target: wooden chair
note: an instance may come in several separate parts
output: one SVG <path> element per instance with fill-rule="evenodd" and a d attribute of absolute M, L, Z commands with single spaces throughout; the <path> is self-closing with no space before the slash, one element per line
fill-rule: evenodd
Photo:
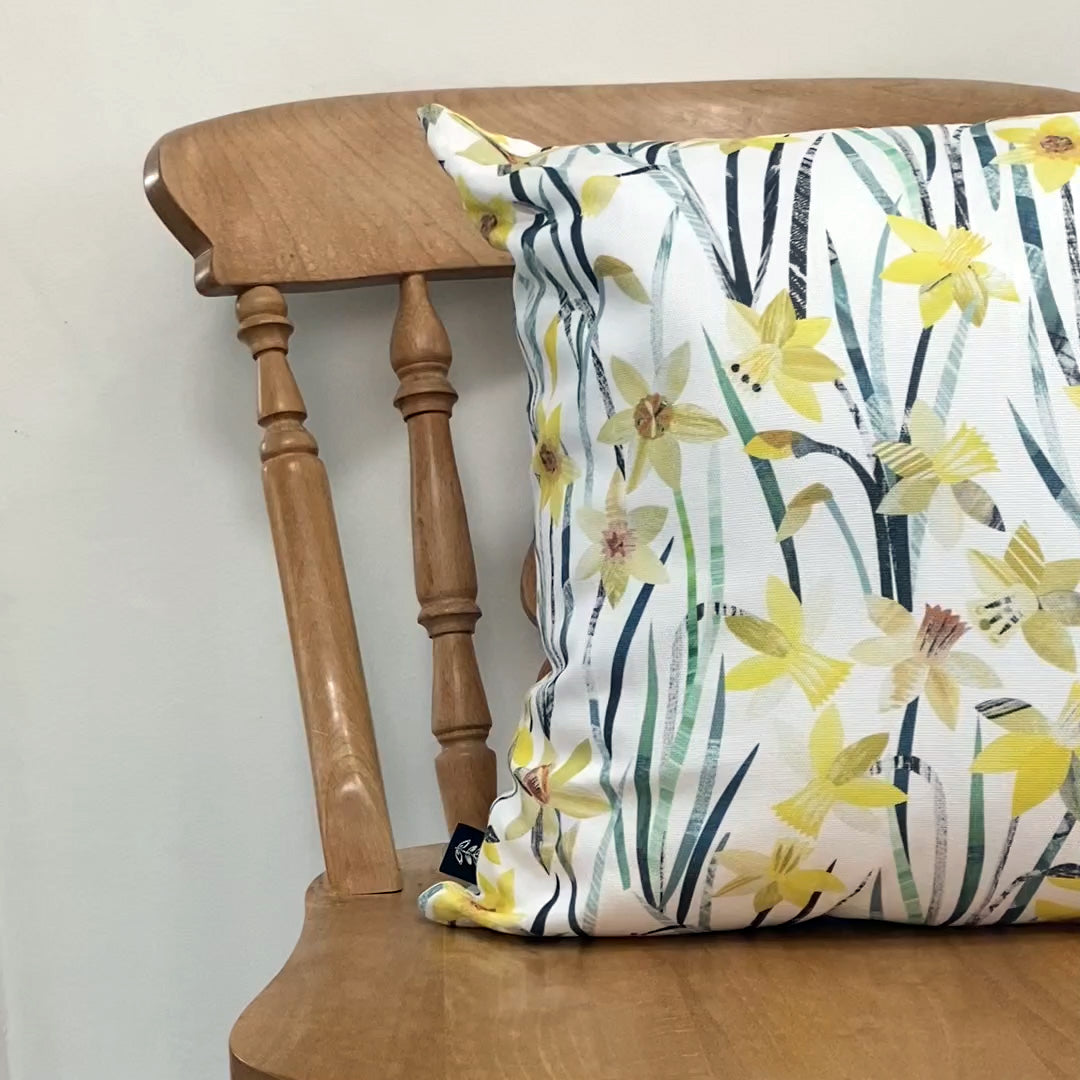
<path fill-rule="evenodd" d="M 401 383 L 394 401 L 408 428 L 416 593 L 433 649 L 433 731 L 441 746 L 436 766 L 447 823 L 483 824 L 495 790 L 495 759 L 485 742 L 491 721 L 473 647 L 477 586 L 465 508 L 451 443 L 450 341 L 427 296 L 427 279 L 506 276 L 511 265 L 476 233 L 423 144 L 414 114 L 417 105 L 437 99 L 488 127 L 546 144 L 656 137 L 732 136 L 833 126 L 948 122 L 1080 109 L 1080 93 L 985 82 L 902 80 L 820 80 L 455 91 L 348 97 L 275 106 L 200 123 L 168 134 L 149 153 L 145 175 L 148 198 L 167 227 L 195 258 L 197 290 L 207 295 L 235 295 L 240 337 L 256 359 L 263 480 L 307 729 L 326 870 L 309 888 L 301 940 L 281 971 L 236 1022 L 229 1047 L 233 1080 L 357 1080 L 426 1077 L 688 1080 L 692 1078 L 1000 1078 L 1019 1080 L 1080 1076 L 1080 938 L 1064 927 L 968 932 L 818 922 L 799 930 L 644 941 L 531 942 L 427 924 L 415 910 L 416 893 L 435 879 L 440 845 L 395 852 L 327 478 L 287 356 L 291 331 L 283 292 L 398 282 L 401 296 L 389 357 Z M 527 611 L 535 604 L 528 557 L 521 590 Z"/>

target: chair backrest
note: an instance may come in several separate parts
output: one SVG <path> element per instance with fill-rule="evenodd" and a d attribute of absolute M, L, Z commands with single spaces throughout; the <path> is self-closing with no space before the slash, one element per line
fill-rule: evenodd
<path fill-rule="evenodd" d="M 448 422 L 456 395 L 448 377 L 451 344 L 427 294 L 426 279 L 502 276 L 510 273 L 509 258 L 489 247 L 457 206 L 457 195 L 423 147 L 415 108 L 436 100 L 468 115 L 484 127 L 544 144 L 747 135 L 828 127 L 957 122 L 1080 109 L 1080 93 L 990 82 L 859 79 L 458 90 L 344 97 L 274 106 L 199 123 L 165 135 L 151 150 L 145 168 L 146 195 L 163 222 L 195 259 L 197 289 L 206 295 L 237 295 L 238 333 L 256 359 L 263 481 L 296 664 L 329 885 L 337 895 L 360 895 L 401 887 L 328 482 L 287 357 L 291 326 L 282 292 L 400 282 L 400 304 L 390 346 L 391 363 L 400 381 L 395 403 L 407 423 L 411 468 L 413 550 L 419 618 L 434 642 L 432 729 L 442 746 L 436 764 L 446 821 L 482 825 L 495 792 L 495 759 L 485 742 L 491 721 L 471 639 L 479 611 L 474 560 Z M 522 581 L 523 604 L 534 617 L 534 564 L 527 556 Z"/>

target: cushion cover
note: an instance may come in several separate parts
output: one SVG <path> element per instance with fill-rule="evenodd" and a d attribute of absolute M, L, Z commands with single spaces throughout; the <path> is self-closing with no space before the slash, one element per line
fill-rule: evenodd
<path fill-rule="evenodd" d="M 528 379 L 541 641 L 553 671 L 529 691 L 510 757 L 514 787 L 493 804 L 475 889 L 444 882 L 422 894 L 421 909 L 434 920 L 524 934 L 653 934 L 789 923 L 825 915 L 934 924 L 993 924 L 1080 917 L 1080 696 L 1075 642 L 1080 620 L 1080 268 L 1074 206 L 1080 139 L 1076 114 L 960 125 L 544 148 L 487 132 L 446 108 L 421 110 L 429 143 L 487 241 L 513 254 L 516 318 Z"/>

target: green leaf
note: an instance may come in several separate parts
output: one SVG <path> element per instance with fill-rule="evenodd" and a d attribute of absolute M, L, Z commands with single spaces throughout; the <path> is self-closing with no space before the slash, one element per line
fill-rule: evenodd
<path fill-rule="evenodd" d="M 1013 405 L 1009 400 L 1010 410 L 1026 451 L 1036 471 L 1053 499 L 1076 526 L 1080 529 L 1080 501 L 1054 468 Z"/>
<path fill-rule="evenodd" d="M 1042 883 L 1045 874 L 1051 867 L 1055 858 L 1074 828 L 1077 820 L 1074 814 L 1067 810 L 1043 852 L 1029 874 L 1025 883 L 1018 892 L 1010 908 L 1001 919 L 999 925 L 1010 925 L 1019 919 L 1033 899 Z"/>
<path fill-rule="evenodd" d="M 889 815 L 890 832 L 899 888 L 906 910 L 908 923 L 922 924 L 924 920 L 919 900 L 918 891 L 901 837 L 895 806 Z"/>
<path fill-rule="evenodd" d="M 673 239 L 674 228 L 679 215 L 679 209 L 677 205 L 671 212 L 658 246 L 651 283 L 651 292 L 654 299 L 650 313 L 650 337 L 652 353 L 655 361 L 663 355 L 664 330 L 663 323 L 664 305 L 663 301 L 665 285 Z"/>
<path fill-rule="evenodd" d="M 637 852 L 643 897 L 650 906 L 656 906 L 655 894 L 659 887 L 659 868 L 649 856 L 649 834 L 652 803 L 650 775 L 652 768 L 653 747 L 658 694 L 655 649 L 652 629 L 650 626 L 648 646 L 648 666 L 646 699 L 634 769 L 634 784 L 637 806 Z"/>
<path fill-rule="evenodd" d="M 661 902 L 664 907 L 678 887 L 689 859 L 700 837 L 709 807 L 708 803 L 714 787 L 726 714 L 725 668 L 722 657 L 713 708 L 712 719 L 694 803 L 668 878 L 665 884 Z"/>
<path fill-rule="evenodd" d="M 1066 778 L 1060 790 L 1061 797 L 1068 811 L 1075 817 L 1080 818 L 1080 757 L 1074 752 Z"/>
<path fill-rule="evenodd" d="M 696 557 L 690 523 L 681 491 L 675 490 L 673 494 L 681 528 L 687 571 L 687 618 L 686 622 L 687 662 L 685 690 L 682 716 L 671 744 L 661 758 L 657 807 L 649 831 L 649 861 L 659 866 L 667 834 L 667 829 L 680 772 L 687 754 L 696 719 L 701 688 L 698 676 L 698 643 Z"/>
<path fill-rule="evenodd" d="M 873 173 L 862 158 L 852 146 L 838 134 L 834 133 L 833 138 L 856 174 L 866 187 L 872 196 L 887 214 L 893 213 L 896 203 L 885 191 Z"/>
<path fill-rule="evenodd" d="M 891 162 L 903 186 L 909 209 L 908 216 L 919 221 L 923 218 L 923 209 L 919 181 L 911 164 L 899 149 L 869 131 L 858 129 L 854 133 L 878 148 Z"/>
<path fill-rule="evenodd" d="M 739 435 L 748 451 L 755 437 L 755 433 L 743 406 L 729 379 L 714 345 L 707 331 L 703 331 L 716 378 Z M 754 471 L 775 528 L 779 528 L 785 509 L 780 488 L 770 461 L 754 459 Z M 781 543 L 790 588 L 796 596 L 801 598 L 801 590 L 798 563 L 793 541 L 786 540 Z M 794 439 L 803 440 L 804 436 L 789 432 L 786 442 L 788 452 L 775 455 L 781 457 L 790 456 Z"/>
<path fill-rule="evenodd" d="M 872 888 L 868 915 L 868 919 L 880 921 L 884 920 L 882 889 L 882 870 L 877 871 Z"/>
<path fill-rule="evenodd" d="M 945 926 L 956 922 L 967 912 L 977 893 L 985 860 L 984 779 L 983 774 L 972 772 L 970 786 L 969 815 L 966 864 L 960 892 L 952 914 L 945 922 Z M 981 721 L 977 719 L 973 759 L 977 758 L 982 749 Z"/>

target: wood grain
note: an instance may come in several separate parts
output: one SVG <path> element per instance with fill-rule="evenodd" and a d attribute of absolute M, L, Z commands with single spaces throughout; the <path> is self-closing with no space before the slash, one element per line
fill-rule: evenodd
<path fill-rule="evenodd" d="M 823 1080 L 1075 1080 L 1080 1053 L 1080 934 L 1065 925 L 967 931 L 828 921 L 772 931 L 647 940 L 525 941 L 478 930 L 449 930 L 422 921 L 413 898 L 434 879 L 440 848 L 418 848 L 400 852 L 406 883 L 403 894 L 335 903 L 320 880 L 308 892 L 304 930 L 286 967 L 238 1021 L 230 1038 L 234 1080 L 532 1080 Z"/>
<path fill-rule="evenodd" d="M 432 730 L 442 747 L 435 764 L 446 822 L 451 831 L 459 821 L 483 829 L 496 791 L 496 760 L 485 742 L 492 722 L 474 648 L 473 635 L 479 612 L 475 563 L 450 430 L 450 416 L 457 396 L 447 376 L 452 357 L 448 336 L 429 299 L 423 276 L 411 273 L 402 279 L 399 305 L 391 342 L 391 364 L 400 381 L 394 401 L 408 427 L 411 474 L 412 535 L 416 592 L 421 606 L 418 619 L 433 641 Z"/>
<path fill-rule="evenodd" d="M 535 542 L 531 542 L 523 560 L 519 584 L 520 601 L 527 618 L 534 626 L 538 626 L 537 609 L 537 560 Z"/>
<path fill-rule="evenodd" d="M 265 496 L 286 610 L 306 729 L 329 889 L 338 897 L 398 890 L 401 885 L 379 766 L 365 682 L 325 467 L 319 459 L 316 441 L 305 426 L 306 408 L 287 361 L 288 340 L 293 330 L 281 292 L 265 285 L 245 292 L 237 301 L 238 335 L 251 350 L 258 372 L 258 420 L 265 433 L 260 448 Z"/>
<path fill-rule="evenodd" d="M 522 564 L 519 588 L 520 602 L 527 618 L 533 625 L 538 627 L 537 606 L 537 561 L 535 543 L 531 541 Z M 545 659 L 542 663 L 537 675 L 537 681 L 543 679 L 552 672 L 551 662 Z"/>
<path fill-rule="evenodd" d="M 233 1080 L 494 1080 L 542 1076 L 552 1080 L 819 1080 L 979 1080 L 990 1075 L 1019 1080 L 1073 1080 L 1080 1055 L 1080 935 L 1066 926 L 966 932 L 827 922 L 773 932 L 643 941 L 529 942 L 432 926 L 418 917 L 415 896 L 433 877 L 441 848 L 402 851 L 403 894 L 388 821 L 366 691 L 327 480 L 286 355 L 291 328 L 281 292 L 401 280 L 403 294 L 390 353 L 401 383 L 396 401 L 408 426 L 412 472 L 414 561 L 421 620 L 433 637 L 433 729 L 443 745 L 437 768 L 448 821 L 483 824 L 494 789 L 494 760 L 484 741 L 491 724 L 471 637 L 479 613 L 472 549 L 450 435 L 450 344 L 427 296 L 425 277 L 504 276 L 510 264 L 474 231 L 423 144 L 413 112 L 436 99 L 490 128 L 549 144 L 611 139 L 734 136 L 834 126 L 950 122 L 1079 109 L 1080 93 L 1005 84 L 932 80 L 806 80 L 418 92 L 295 102 L 208 121 L 165 135 L 146 159 L 146 191 L 157 214 L 196 260 L 196 285 L 204 294 L 239 294 L 240 334 L 258 363 L 264 485 L 298 674 L 327 870 L 309 891 L 302 938 L 280 974 L 240 1017 L 230 1038 Z M 525 568 L 521 584 L 526 610 L 535 591 Z"/>
<path fill-rule="evenodd" d="M 822 127 L 971 121 L 1080 108 L 1080 93 L 1001 83 L 940 80 L 831 79 L 426 91 L 336 98 L 279 105 L 202 122 L 165 135 L 149 153 L 145 170 L 146 193 L 160 217 L 196 260 L 196 286 L 206 294 L 229 294 L 262 283 L 290 290 L 385 282 L 412 271 L 435 277 L 495 276 L 509 273 L 509 258 L 489 247 L 460 210 L 455 189 L 430 159 L 414 112 L 420 105 L 436 100 L 467 114 L 484 127 L 545 145 L 605 140 L 751 135 Z"/>

